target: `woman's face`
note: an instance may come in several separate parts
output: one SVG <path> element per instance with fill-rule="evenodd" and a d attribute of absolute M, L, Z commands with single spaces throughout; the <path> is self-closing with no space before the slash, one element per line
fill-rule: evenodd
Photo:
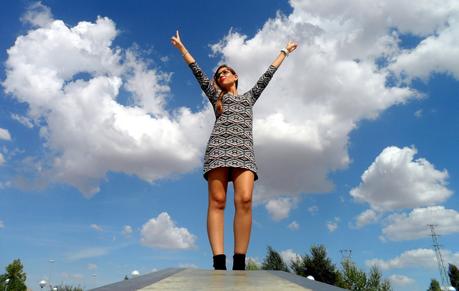
<path fill-rule="evenodd" d="M 230 88 L 236 81 L 238 79 L 237 74 L 233 73 L 230 69 L 226 67 L 223 67 L 218 70 L 216 75 L 219 86 L 226 89 L 226 88 Z"/>

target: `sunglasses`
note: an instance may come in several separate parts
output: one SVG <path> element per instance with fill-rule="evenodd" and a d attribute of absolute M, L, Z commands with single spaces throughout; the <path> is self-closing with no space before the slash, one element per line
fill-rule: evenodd
<path fill-rule="evenodd" d="M 216 74 L 217 79 L 219 79 L 222 75 L 227 76 L 230 74 L 232 74 L 232 72 L 228 70 L 224 70 L 220 71 L 220 72 Z"/>

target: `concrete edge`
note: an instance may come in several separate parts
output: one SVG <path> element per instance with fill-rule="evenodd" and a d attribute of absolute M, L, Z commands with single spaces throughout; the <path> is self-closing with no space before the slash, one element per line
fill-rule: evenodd
<path fill-rule="evenodd" d="M 166 269 L 147 274 L 134 278 L 127 280 L 125 280 L 107 285 L 88 290 L 89 291 L 132 291 L 140 289 L 157 282 L 163 279 L 185 270 L 187 268 L 168 268 Z"/>
<path fill-rule="evenodd" d="M 345 291 L 348 289 L 345 289 L 324 283 L 316 281 L 310 280 L 302 276 L 282 271 L 267 270 L 268 273 L 275 275 L 281 278 L 297 284 L 303 287 L 308 288 L 314 288 L 314 291 Z"/>

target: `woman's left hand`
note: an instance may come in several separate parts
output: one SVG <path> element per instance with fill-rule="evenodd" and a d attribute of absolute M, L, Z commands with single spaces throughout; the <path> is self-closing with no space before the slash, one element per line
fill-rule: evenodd
<path fill-rule="evenodd" d="M 298 44 L 292 41 L 289 41 L 286 47 L 286 48 L 289 52 L 290 53 L 294 51 L 298 46 Z"/>

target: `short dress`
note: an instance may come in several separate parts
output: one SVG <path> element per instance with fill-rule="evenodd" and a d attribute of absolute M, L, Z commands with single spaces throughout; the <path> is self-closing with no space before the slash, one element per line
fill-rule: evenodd
<path fill-rule="evenodd" d="M 189 65 L 201 88 L 208 98 L 213 107 L 216 118 L 212 132 L 208 141 L 204 157 L 203 177 L 208 180 L 208 172 L 213 169 L 221 167 L 236 168 L 242 168 L 250 170 L 254 173 L 256 181 L 258 177 L 253 144 L 253 113 L 252 108 L 255 103 L 273 76 L 277 69 L 275 66 L 270 65 L 266 71 L 259 79 L 254 87 L 245 93 L 237 96 L 230 93 L 224 94 L 222 98 L 223 113 L 219 114 L 216 109 L 216 102 L 220 91 L 216 90 L 212 83 L 196 62 L 189 64 Z M 229 173 L 228 181 L 232 181 L 232 175 Z"/>

